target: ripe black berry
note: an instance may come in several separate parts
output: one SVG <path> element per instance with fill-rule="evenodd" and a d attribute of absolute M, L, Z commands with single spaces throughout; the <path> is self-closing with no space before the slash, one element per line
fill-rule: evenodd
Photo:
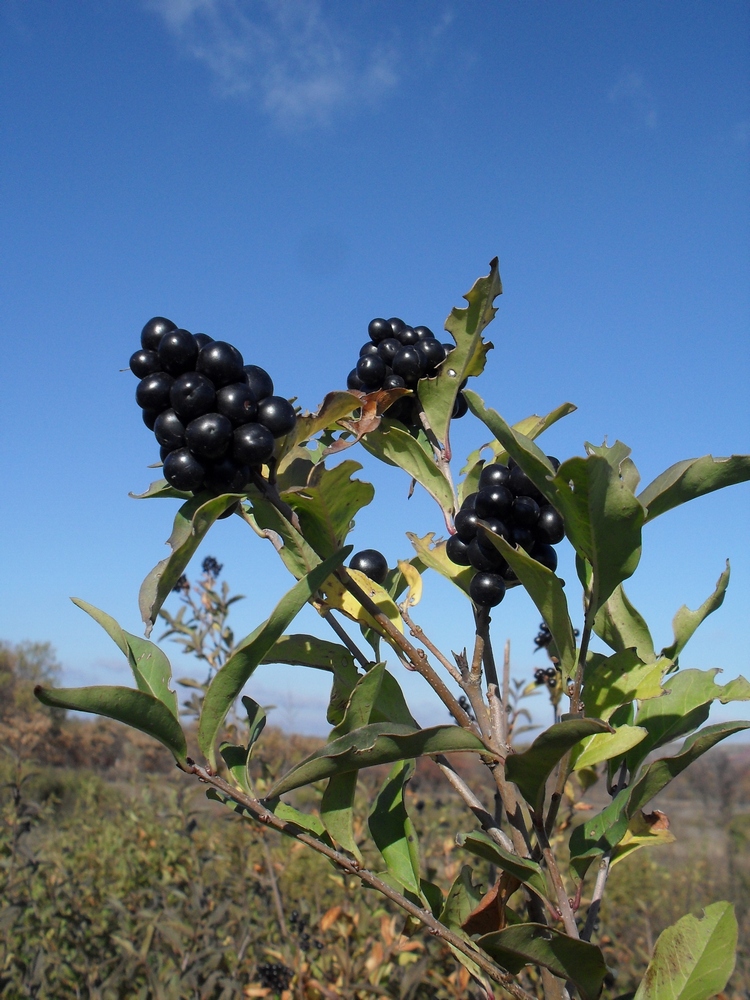
<path fill-rule="evenodd" d="M 196 363 L 196 370 L 211 380 L 216 388 L 242 381 L 245 377 L 242 357 L 239 351 L 230 344 L 222 341 L 214 341 L 200 350 Z"/>
<path fill-rule="evenodd" d="M 443 346 L 435 338 L 426 338 L 419 341 L 419 349 L 427 360 L 428 366 L 428 371 L 437 369 L 440 364 L 445 360 L 446 355 Z"/>
<path fill-rule="evenodd" d="M 413 381 L 421 377 L 426 372 L 426 360 L 422 354 L 415 347 L 409 346 L 405 346 L 397 353 L 393 359 L 392 365 L 394 374 L 400 375 L 408 382 Z"/>
<path fill-rule="evenodd" d="M 170 390 L 170 401 L 173 409 L 186 423 L 198 417 L 215 410 L 216 395 L 213 384 L 207 377 L 196 372 L 187 372 L 176 378 Z"/>
<path fill-rule="evenodd" d="M 413 328 L 407 325 L 404 325 L 397 335 L 400 342 L 404 346 L 412 346 L 419 342 L 419 336 Z"/>
<path fill-rule="evenodd" d="M 428 327 L 421 325 L 414 328 L 414 330 L 417 335 L 419 340 L 422 341 L 432 339 L 436 339 L 434 334 Z"/>
<path fill-rule="evenodd" d="M 386 366 L 384 361 L 377 354 L 360 357 L 356 367 L 356 371 L 359 378 L 367 389 L 371 389 L 380 387 L 386 375 Z"/>
<path fill-rule="evenodd" d="M 462 510 L 466 509 L 471 510 L 475 510 L 476 499 L 478 495 L 477 491 L 466 496 L 466 497 L 462 503 L 461 508 Z"/>
<path fill-rule="evenodd" d="M 272 457 L 274 448 L 274 437 L 269 429 L 258 423 L 249 423 L 240 426 L 234 432 L 233 438 L 232 453 L 237 462 L 249 466 L 257 466 L 265 463 Z"/>
<path fill-rule="evenodd" d="M 189 331 L 182 329 L 177 329 L 165 333 L 160 340 L 158 354 L 163 370 L 175 376 L 194 370 L 199 351 L 198 343 Z"/>
<path fill-rule="evenodd" d="M 134 353 L 131 357 L 129 363 L 130 370 L 140 379 L 162 370 L 160 360 L 157 352 L 143 349 Z"/>
<path fill-rule="evenodd" d="M 478 535 L 468 543 L 467 550 L 467 555 L 472 566 L 477 570 L 481 572 L 494 572 L 501 573 L 506 566 L 506 562 L 502 556 L 494 547 L 490 548 L 481 546 Z"/>
<path fill-rule="evenodd" d="M 258 407 L 255 397 L 246 382 L 241 382 L 223 387 L 216 393 L 216 410 L 225 416 L 236 426 L 257 420 Z"/>
<path fill-rule="evenodd" d="M 555 473 L 559 470 L 561 464 L 560 460 L 553 456 L 546 456 L 548 460 L 554 469 Z"/>
<path fill-rule="evenodd" d="M 257 401 L 259 401 L 274 394 L 274 385 L 270 376 L 265 370 L 258 366 L 252 365 L 245 365 L 244 370 L 247 382 Z"/>
<path fill-rule="evenodd" d="M 217 493 L 223 493 L 242 492 L 249 480 L 250 476 L 248 466 L 235 462 L 231 457 L 226 457 L 207 467 L 205 477 L 205 487 Z"/>
<path fill-rule="evenodd" d="M 213 338 L 208 335 L 204 333 L 197 333 L 193 335 L 196 342 L 198 346 L 199 350 L 208 344 L 213 342 Z"/>
<path fill-rule="evenodd" d="M 365 391 L 364 383 L 362 382 L 357 373 L 357 368 L 352 369 L 347 377 L 347 389 L 354 391 Z"/>
<path fill-rule="evenodd" d="M 463 393 L 459 392 L 456 397 L 452 415 L 452 419 L 461 419 L 468 411 L 468 404 Z"/>
<path fill-rule="evenodd" d="M 289 433 L 294 429 L 296 422 L 296 414 L 293 406 L 288 400 L 278 396 L 270 396 L 258 402 L 258 422 L 266 427 L 276 439 Z"/>
<path fill-rule="evenodd" d="M 535 532 L 537 540 L 541 542 L 545 542 L 552 545 L 559 543 L 564 537 L 564 523 L 562 517 L 555 508 L 550 505 L 545 505 L 540 508 L 538 521 L 536 522 Z"/>
<path fill-rule="evenodd" d="M 229 445 L 233 429 L 230 420 L 224 415 L 217 413 L 209 413 L 195 419 L 188 424 L 185 434 L 187 444 L 192 453 L 199 458 L 210 459 L 217 459 L 223 456 Z"/>
<path fill-rule="evenodd" d="M 372 341 L 377 344 L 387 337 L 393 336 L 393 331 L 390 321 L 380 318 L 376 318 L 371 320 L 368 326 L 368 333 Z"/>
<path fill-rule="evenodd" d="M 173 409 L 166 409 L 156 419 L 153 430 L 157 441 L 160 445 L 172 451 L 185 446 L 185 427 Z"/>
<path fill-rule="evenodd" d="M 146 409 L 142 411 L 142 418 L 144 423 L 148 429 L 153 431 L 155 423 L 160 411 Z"/>
<path fill-rule="evenodd" d="M 388 337 L 377 344 L 377 353 L 387 365 L 391 365 L 395 357 L 403 347 L 398 339 L 394 337 Z"/>
<path fill-rule="evenodd" d="M 476 536 L 478 516 L 474 509 L 464 507 L 455 515 L 454 524 L 457 535 L 462 541 L 468 543 Z"/>
<path fill-rule="evenodd" d="M 484 466 L 480 473 L 479 482 L 479 489 L 485 488 L 502 486 L 508 488 L 510 479 L 510 471 L 507 466 L 500 463 L 495 463 Z"/>
<path fill-rule="evenodd" d="M 154 411 L 158 413 L 170 406 L 170 390 L 174 380 L 172 376 L 164 372 L 157 372 L 142 379 L 136 390 L 136 401 L 142 409 Z"/>
<path fill-rule="evenodd" d="M 203 487 L 205 471 L 203 464 L 186 448 L 181 448 L 170 453 L 164 461 L 163 474 L 168 483 L 176 489 L 186 492 L 197 492 Z"/>
<path fill-rule="evenodd" d="M 470 561 L 468 553 L 468 545 L 457 534 L 452 536 L 447 540 L 446 547 L 446 553 L 448 557 L 454 564 L 466 566 L 470 565 Z"/>
<path fill-rule="evenodd" d="M 519 466 L 515 465 L 511 470 L 509 487 L 516 496 L 529 496 L 536 499 L 540 496 L 538 489 L 530 479 L 526 475 Z"/>
<path fill-rule="evenodd" d="M 398 420 L 407 427 L 413 424 L 415 415 L 414 412 L 414 400 L 410 397 L 401 397 L 387 409 L 387 414 L 389 419 Z M 396 378 L 399 376 L 391 376 Z"/>
<path fill-rule="evenodd" d="M 385 390 L 397 388 L 406 388 L 406 381 L 400 376 L 393 374 L 390 375 L 387 375 L 383 382 L 382 388 Z"/>
<path fill-rule="evenodd" d="M 359 352 L 359 356 L 362 357 L 369 355 L 377 355 L 379 352 L 379 345 L 374 343 L 373 341 L 368 341 L 361 347 Z"/>
<path fill-rule="evenodd" d="M 506 590 L 505 582 L 500 575 L 489 572 L 479 572 L 472 578 L 469 588 L 470 597 L 477 606 L 490 607 L 496 606 L 503 600 Z"/>
<path fill-rule="evenodd" d="M 532 549 L 535 543 L 535 537 L 532 530 L 519 526 L 512 527 L 512 544 L 519 546 L 528 552 Z"/>
<path fill-rule="evenodd" d="M 379 551 L 371 549 L 367 549 L 359 552 L 351 557 L 349 565 L 351 569 L 357 570 L 363 573 L 374 582 L 381 585 L 385 582 L 388 572 L 388 565 L 386 559 Z"/>
<path fill-rule="evenodd" d="M 144 349 L 149 350 L 158 351 L 159 343 L 163 335 L 167 332 L 176 329 L 176 325 L 170 320 L 163 317 L 154 317 L 146 323 L 141 332 L 141 344 Z"/>
<path fill-rule="evenodd" d="M 397 317 L 392 317 L 387 321 L 392 331 L 387 335 L 391 336 L 398 337 L 402 329 L 404 329 L 406 325 L 403 320 Z"/>
<path fill-rule="evenodd" d="M 513 497 L 509 490 L 502 486 L 481 488 L 476 496 L 475 509 L 478 516 L 483 519 L 490 518 L 497 518 L 504 519 L 509 515 L 513 502 Z"/>
<path fill-rule="evenodd" d="M 477 540 L 481 549 L 486 552 L 496 552 L 497 550 L 490 539 L 486 536 L 490 534 L 498 536 L 510 541 L 512 536 L 511 532 L 503 521 L 495 517 L 484 519 L 482 525 L 478 526 L 477 533 Z"/>
<path fill-rule="evenodd" d="M 527 528 L 534 528 L 538 521 L 540 508 L 534 499 L 529 496 L 517 496 L 512 503 L 513 520 L 516 525 Z"/>
<path fill-rule="evenodd" d="M 557 551 L 550 545 L 543 542 L 537 542 L 531 550 L 530 554 L 536 561 L 553 572 L 555 572 L 558 562 Z"/>

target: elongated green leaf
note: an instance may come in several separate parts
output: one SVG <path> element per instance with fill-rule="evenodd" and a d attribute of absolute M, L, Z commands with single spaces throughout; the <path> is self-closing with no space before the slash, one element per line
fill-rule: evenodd
<path fill-rule="evenodd" d="M 331 847 L 332 843 L 319 817 L 315 814 L 307 814 L 276 798 L 263 799 L 263 803 L 277 818 L 294 825 L 312 834 Z M 293 836 L 293 832 L 288 835 Z"/>
<path fill-rule="evenodd" d="M 584 875 L 594 859 L 618 844 L 627 831 L 629 819 L 628 808 L 630 788 L 623 788 L 617 795 L 602 811 L 573 829 L 569 842 L 571 866 L 581 879 Z"/>
<path fill-rule="evenodd" d="M 469 865 L 463 865 L 452 885 L 439 918 L 441 923 L 452 929 L 460 928 L 469 916 L 480 903 L 483 895 L 480 885 L 474 885 L 472 880 L 473 870 Z"/>
<path fill-rule="evenodd" d="M 187 768 L 186 758 L 187 748 L 184 734 L 176 717 L 163 702 L 147 692 L 119 686 L 96 686 L 77 688 L 47 689 L 37 685 L 34 692 L 41 702 L 49 706 L 101 715 L 122 722 L 155 738 L 170 750 L 177 762 L 183 769 Z"/>
<path fill-rule="evenodd" d="M 692 611 L 684 604 L 677 612 L 673 621 L 674 643 L 662 651 L 662 655 L 666 656 L 673 660 L 677 658 L 699 626 L 708 616 L 720 607 L 723 603 L 730 576 L 730 567 L 727 559 L 726 568 L 719 578 L 714 591 L 696 611 Z"/>
<path fill-rule="evenodd" d="M 732 904 L 724 901 L 705 906 L 703 918 L 699 919 L 691 914 L 684 916 L 675 924 L 665 929 L 657 940 L 653 956 L 635 996 L 635 1000 L 709 1000 L 724 989 L 734 969 L 738 934 L 738 928 Z"/>
<path fill-rule="evenodd" d="M 288 570 L 299 580 L 321 562 L 320 558 L 298 530 L 268 501 L 254 496 L 252 500 L 252 517 L 259 528 L 263 530 L 273 532 L 283 544 L 279 554 Z"/>
<path fill-rule="evenodd" d="M 445 328 L 454 338 L 456 345 L 442 365 L 436 378 L 420 380 L 419 397 L 434 432 L 441 444 L 446 441 L 450 421 L 459 388 L 466 377 L 480 375 L 484 368 L 486 352 L 492 346 L 482 341 L 482 332 L 497 314 L 493 302 L 502 291 L 497 258 L 491 262 L 489 275 L 479 278 L 471 289 L 464 297 L 468 303 L 467 308 L 454 308 L 445 323 Z"/>
<path fill-rule="evenodd" d="M 456 837 L 456 842 L 459 846 L 472 853 L 489 861 L 501 870 L 508 872 L 520 881 L 526 884 L 543 899 L 548 897 L 546 882 L 540 864 L 529 859 L 522 858 L 505 850 L 483 831 L 475 831 L 468 834 L 459 833 Z"/>
<path fill-rule="evenodd" d="M 647 623 L 630 602 L 620 584 L 599 609 L 594 621 L 594 632 L 617 653 L 621 653 L 628 649 L 634 649 L 644 663 L 653 663 L 656 659 L 653 642 Z M 662 655 L 673 657 L 665 650 Z"/>
<path fill-rule="evenodd" d="M 371 484 L 350 478 L 363 467 L 357 462 L 348 459 L 332 469 L 327 469 L 322 462 L 313 467 L 308 483 L 303 487 L 285 492 L 282 497 L 296 511 L 303 536 L 321 558 L 327 557 L 340 548 L 354 524 L 353 517 L 362 508 L 370 503 L 374 496 L 374 489 Z"/>
<path fill-rule="evenodd" d="M 476 736 L 456 726 L 440 726 L 419 730 L 409 726 L 392 723 L 376 723 L 364 727 L 332 742 L 316 751 L 281 778 L 274 786 L 270 794 L 280 795 L 299 787 L 337 774 L 426 755 L 464 751 L 482 753 L 487 750 Z"/>
<path fill-rule="evenodd" d="M 500 931 L 485 935 L 478 939 L 479 946 L 504 968 L 517 975 L 524 966 L 530 964 L 543 966 L 561 979 L 573 982 L 580 992 L 582 1000 L 598 1000 L 607 970 L 601 951 L 597 946 L 571 937 L 546 925 L 527 923 L 513 925 Z"/>
<path fill-rule="evenodd" d="M 358 776 L 358 772 L 353 771 L 343 774 L 333 775 L 329 780 L 321 800 L 320 811 L 320 818 L 331 838 L 361 862 L 362 856 L 353 833 L 353 809 Z"/>
<path fill-rule="evenodd" d="M 645 515 L 645 510 L 606 458 L 596 455 L 585 458 L 575 457 L 563 463 L 554 479 L 557 490 L 555 504 L 564 518 L 566 533 L 578 555 L 586 559 L 593 569 L 593 589 L 590 608 L 596 613 L 621 582 L 633 575 L 640 559 L 641 549 L 641 531 Z"/>
<path fill-rule="evenodd" d="M 369 829 L 374 842 L 383 857 L 389 874 L 403 886 L 417 895 L 421 895 L 418 839 L 404 802 L 404 787 L 415 770 L 414 760 L 404 760 L 395 764 L 379 793 L 369 817 Z"/>
<path fill-rule="evenodd" d="M 706 727 L 686 739 L 679 752 L 673 756 L 657 760 L 648 765 L 639 779 L 632 787 L 629 799 L 628 810 L 629 815 L 634 815 L 637 810 L 642 808 L 680 773 L 702 755 L 722 740 L 739 732 L 750 728 L 750 722 L 737 721 L 721 723 Z"/>
<path fill-rule="evenodd" d="M 137 494 L 131 492 L 129 496 L 135 499 L 162 498 L 188 500 L 193 496 L 188 492 L 178 491 L 168 484 L 166 480 L 162 478 L 151 483 L 147 490 L 143 493 Z"/>
<path fill-rule="evenodd" d="M 267 720 L 266 714 L 263 708 L 258 703 L 248 696 L 243 696 L 241 700 L 248 717 L 248 757 L 251 755 L 254 745 L 258 740 L 266 724 Z"/>
<path fill-rule="evenodd" d="M 171 554 L 153 569 L 144 580 L 139 592 L 139 606 L 142 618 L 146 626 L 146 635 L 149 636 L 163 603 L 184 571 L 193 555 L 213 523 L 240 498 L 238 494 L 218 496 L 206 500 L 207 494 L 203 493 L 196 496 L 182 505 L 176 515 L 172 532 L 167 544 L 171 547 Z"/>
<path fill-rule="evenodd" d="M 469 587 L 473 572 L 470 568 L 458 566 L 449 559 L 446 552 L 446 541 L 433 542 L 435 532 L 431 532 L 422 538 L 411 532 L 407 532 L 406 536 L 414 547 L 420 559 L 425 566 L 434 570 L 454 584 L 463 592 L 468 595 Z"/>
<path fill-rule="evenodd" d="M 450 514 L 454 509 L 454 499 L 451 485 L 435 463 L 432 453 L 424 448 L 421 443 L 395 422 L 383 420 L 379 427 L 363 437 L 361 442 L 368 451 L 376 457 L 389 462 L 400 467 L 425 488 L 436 501 L 442 510 Z"/>
<path fill-rule="evenodd" d="M 88 614 L 103 627 L 127 658 L 139 690 L 149 693 L 164 703 L 176 719 L 178 715 L 177 695 L 169 687 L 171 676 L 171 666 L 167 657 L 160 648 L 148 640 L 124 631 L 112 617 L 88 603 L 72 597 L 73 603 Z"/>
<path fill-rule="evenodd" d="M 647 732 L 644 728 L 623 725 L 614 732 L 597 734 L 580 742 L 580 753 L 577 748 L 572 752 L 573 769 L 577 771 L 597 764 L 626 753 L 645 738 Z"/>
<path fill-rule="evenodd" d="M 661 679 L 673 661 L 665 659 L 644 663 L 634 649 L 626 649 L 609 657 L 590 653 L 586 669 L 583 693 L 586 715 L 609 722 L 617 708 L 635 701 L 662 696 Z"/>
<path fill-rule="evenodd" d="M 351 547 L 346 547 L 323 562 L 296 584 L 280 601 L 268 619 L 243 641 L 214 677 L 205 695 L 198 730 L 198 740 L 201 750 L 213 766 L 215 762 L 215 742 L 226 715 L 247 681 L 263 658 L 273 647 L 287 626 L 333 571 L 342 564 L 351 551 Z"/>
<path fill-rule="evenodd" d="M 344 717 L 341 723 L 333 729 L 329 737 L 329 743 L 370 723 L 375 703 L 380 693 L 385 673 L 385 663 L 380 663 L 375 665 L 365 674 L 359 678 L 349 700 Z"/>
<path fill-rule="evenodd" d="M 248 777 L 247 767 L 249 754 L 247 747 L 223 742 L 220 746 L 219 751 L 229 771 L 230 777 L 238 787 L 247 794 L 251 793 Z"/>
<path fill-rule="evenodd" d="M 713 491 L 750 480 L 750 455 L 735 455 L 725 458 L 717 458 L 707 455 L 700 458 L 681 461 L 672 466 L 650 483 L 639 495 L 639 500 L 647 510 L 646 520 L 650 521 L 661 514 L 684 503 Z"/>
<path fill-rule="evenodd" d="M 576 649 L 574 635 L 562 582 L 553 572 L 535 560 L 522 549 L 513 547 L 504 538 L 487 531 L 486 536 L 504 557 L 518 577 L 522 585 L 526 589 L 549 628 L 559 655 L 564 679 L 570 678 L 575 671 L 576 661 Z"/>
<path fill-rule="evenodd" d="M 282 635 L 267 654 L 262 659 L 261 663 L 282 663 L 306 666 L 327 671 L 333 674 L 333 681 L 327 715 L 329 724 L 336 725 L 342 720 L 347 703 L 359 676 L 352 655 L 345 646 L 305 634 Z"/>
<path fill-rule="evenodd" d="M 750 684 L 741 676 L 723 685 L 717 685 L 713 678 L 720 672 L 715 668 L 709 671 L 683 670 L 667 677 L 664 686 L 665 693 L 662 697 L 651 699 L 640 704 L 635 723 L 647 729 L 649 735 L 626 756 L 631 775 L 652 750 L 688 733 L 704 722 L 708 717 L 712 702 L 718 699 L 723 705 L 731 701 L 750 701 Z"/>
<path fill-rule="evenodd" d="M 611 727 L 596 719 L 569 719 L 552 726 L 539 736 L 526 751 L 508 757 L 506 763 L 506 774 L 518 787 L 524 797 L 537 815 L 541 815 L 546 782 L 553 769 L 566 753 L 581 740 L 596 733 L 609 732 Z"/>

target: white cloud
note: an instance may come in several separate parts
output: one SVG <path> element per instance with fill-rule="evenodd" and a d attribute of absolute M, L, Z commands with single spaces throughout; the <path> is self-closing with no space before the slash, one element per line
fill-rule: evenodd
<path fill-rule="evenodd" d="M 144 0 L 148 8 L 158 13 L 184 50 L 210 68 L 223 95 L 246 94 L 258 102 L 263 111 L 285 127 L 308 127 L 327 124 L 337 111 L 375 102 L 398 83 L 395 51 L 387 45 L 362 49 L 324 13 L 318 0 Z"/>
<path fill-rule="evenodd" d="M 621 103 L 628 107 L 638 124 L 650 130 L 656 129 L 658 122 L 658 115 L 654 99 L 641 74 L 635 71 L 626 71 L 620 77 L 609 93 L 609 100 L 614 103 Z"/>

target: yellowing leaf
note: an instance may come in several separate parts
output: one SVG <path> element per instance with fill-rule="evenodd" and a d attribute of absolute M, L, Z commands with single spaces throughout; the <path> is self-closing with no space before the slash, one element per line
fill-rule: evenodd
<path fill-rule="evenodd" d="M 337 609 L 354 621 L 373 629 L 386 638 L 387 634 L 380 625 L 344 587 L 342 583 L 334 576 L 330 576 L 321 588 L 324 598 L 324 602 L 315 602 L 321 613 L 331 609 Z M 403 623 L 397 607 L 386 591 L 360 571 L 350 569 L 347 571 L 357 585 L 364 591 L 399 630 L 403 633 Z"/>
<path fill-rule="evenodd" d="M 417 568 L 409 562 L 404 560 L 398 560 L 398 567 L 408 585 L 408 592 L 402 604 L 408 609 L 417 605 L 421 599 L 423 586 L 422 577 Z"/>
<path fill-rule="evenodd" d="M 649 814 L 639 811 L 633 816 L 628 825 L 627 831 L 613 852 L 611 864 L 614 865 L 642 847 L 653 846 L 659 846 L 673 843 L 676 839 L 669 829 L 669 821 L 666 815 L 658 809 Z"/>

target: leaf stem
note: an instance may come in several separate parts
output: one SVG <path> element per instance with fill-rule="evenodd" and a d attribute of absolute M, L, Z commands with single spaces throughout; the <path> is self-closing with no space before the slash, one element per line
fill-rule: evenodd
<path fill-rule="evenodd" d="M 493 817 L 485 808 L 469 787 L 455 770 L 448 759 L 443 755 L 436 755 L 435 760 L 446 778 L 478 820 L 487 834 L 497 843 L 506 850 L 514 854 L 516 850 L 514 844 L 505 832 L 499 828 Z"/>
<path fill-rule="evenodd" d="M 404 621 L 410 630 L 410 634 L 426 647 L 447 670 L 456 682 L 461 683 L 461 677 L 455 666 L 450 662 L 427 636 L 421 626 L 414 623 L 404 605 L 399 605 L 399 610 Z"/>
<path fill-rule="evenodd" d="M 585 925 L 581 934 L 581 939 L 589 942 L 596 925 L 607 881 L 611 867 L 612 847 L 603 854 L 599 864 L 593 893 L 587 914 Z"/>
<path fill-rule="evenodd" d="M 366 671 L 370 669 L 372 664 L 351 638 L 343 627 L 334 616 L 332 611 L 328 610 L 322 616 L 336 634 L 346 646 L 355 658 Z"/>
<path fill-rule="evenodd" d="M 571 938 L 579 939 L 579 933 L 572 907 L 566 891 L 565 886 L 549 842 L 542 817 L 539 817 L 539 822 L 534 824 L 534 829 L 555 890 L 558 906 L 567 933 Z"/>

